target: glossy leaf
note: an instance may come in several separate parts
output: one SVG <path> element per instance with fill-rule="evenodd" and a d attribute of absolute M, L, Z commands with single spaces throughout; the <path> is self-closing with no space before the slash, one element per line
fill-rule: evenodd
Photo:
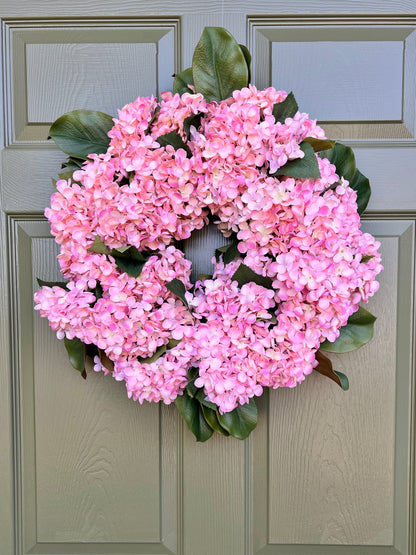
<path fill-rule="evenodd" d="M 144 251 L 140 252 L 135 246 L 131 246 L 126 249 L 113 249 L 111 252 L 117 266 L 129 275 L 135 278 L 139 277 L 145 264 L 153 254 L 150 252 Z"/>
<path fill-rule="evenodd" d="M 180 299 L 186 307 L 190 310 L 190 308 L 186 299 L 185 294 L 186 292 L 186 288 L 182 281 L 176 278 L 175 278 L 170 282 L 166 284 L 167 289 L 170 291 Z"/>
<path fill-rule="evenodd" d="M 280 167 L 276 172 L 269 175 L 276 176 L 284 175 L 295 178 L 304 179 L 317 179 L 321 177 L 318 162 L 313 148 L 308 142 L 302 141 L 299 146 L 304 153 L 304 158 L 297 158 L 293 160 L 289 160 L 285 165 Z"/>
<path fill-rule="evenodd" d="M 93 244 L 87 249 L 90 252 L 92 252 L 100 254 L 110 254 L 110 249 L 106 246 L 98 235 L 97 235 L 94 240 Z"/>
<path fill-rule="evenodd" d="M 345 391 L 349 389 L 349 384 L 347 376 L 339 372 L 334 371 L 331 360 L 318 350 L 316 353 L 316 359 L 319 363 L 317 367 L 314 368 L 314 370 L 325 376 L 329 378 L 335 382 Z"/>
<path fill-rule="evenodd" d="M 40 287 L 46 286 L 49 287 L 53 287 L 55 286 L 60 287 L 67 290 L 67 283 L 69 282 L 51 282 L 42 280 L 39 278 L 37 278 L 37 282 Z"/>
<path fill-rule="evenodd" d="M 229 32 L 221 27 L 205 27 L 201 37 L 194 51 L 192 66 L 193 79 L 196 93 L 201 93 L 205 98 L 207 102 L 218 101 L 229 98 L 235 90 L 248 86 L 248 70 L 245 56 L 239 45 Z"/>
<path fill-rule="evenodd" d="M 229 244 L 222 247 L 217 248 L 215 252 L 215 256 L 217 261 L 219 261 L 221 254 L 224 264 L 228 264 L 237 258 L 242 256 L 238 249 L 238 241 L 236 240 Z"/>
<path fill-rule="evenodd" d="M 93 153 L 98 154 L 104 153 L 107 151 L 110 141 L 108 133 L 114 124 L 111 116 L 99 111 L 80 110 L 76 110 L 63 115 L 54 122 L 50 128 L 49 135 L 63 152 L 75 158 L 86 160 L 89 154 Z"/>
<path fill-rule="evenodd" d="M 182 341 L 180 340 L 176 340 L 172 338 L 170 338 L 167 344 L 162 345 L 158 347 L 153 355 L 147 358 L 144 358 L 138 357 L 138 360 L 142 363 L 149 364 L 154 362 L 159 359 L 162 355 L 166 353 L 166 351 L 175 347 Z"/>
<path fill-rule="evenodd" d="M 252 58 L 251 54 L 248 49 L 245 45 L 239 44 L 241 50 L 245 58 L 248 71 L 248 83 L 252 82 L 251 81 L 251 64 Z"/>
<path fill-rule="evenodd" d="M 349 317 L 347 324 L 340 328 L 340 336 L 333 342 L 325 341 L 320 345 L 320 349 L 328 352 L 341 353 L 349 352 L 357 349 L 367 343 L 372 339 L 373 335 L 374 324 L 376 317 L 362 307 L 359 307 L 358 311 Z"/>
<path fill-rule="evenodd" d="M 340 143 L 336 143 L 332 149 L 320 152 L 319 156 L 322 158 L 327 158 L 331 163 L 335 165 L 337 175 L 349 181 L 349 186 L 357 192 L 357 203 L 358 213 L 362 214 L 367 206 L 371 195 L 371 189 L 369 181 L 356 167 L 355 157 L 351 148 Z"/>
<path fill-rule="evenodd" d="M 286 118 L 292 118 L 297 113 L 298 109 L 298 105 L 292 91 L 287 96 L 282 102 L 274 104 L 272 113 L 275 119 L 276 123 L 285 123 Z"/>
<path fill-rule="evenodd" d="M 212 429 L 218 433 L 225 436 L 230 436 L 229 432 L 222 427 L 219 421 L 218 415 L 217 411 L 202 404 L 201 406 L 204 417 L 207 422 Z"/>
<path fill-rule="evenodd" d="M 193 433 L 197 441 L 204 442 L 212 436 L 213 430 L 209 425 L 205 419 L 201 405 L 196 399 L 191 398 L 185 389 L 182 395 L 178 396 L 175 401 L 175 403 L 179 411 L 191 432 Z"/>
<path fill-rule="evenodd" d="M 192 67 L 187 69 L 178 74 L 175 75 L 173 83 L 173 92 L 181 95 L 185 93 L 192 93 L 193 91 L 187 85 L 193 85 Z"/>
<path fill-rule="evenodd" d="M 99 356 L 101 364 L 109 371 L 112 372 L 114 371 L 114 363 L 106 354 L 103 349 L 99 349 Z"/>
<path fill-rule="evenodd" d="M 186 389 L 189 395 L 189 396 L 193 398 L 198 391 L 199 391 L 194 382 L 198 378 L 199 374 L 199 369 L 195 367 L 191 367 L 188 371 L 188 384 L 186 385 Z"/>
<path fill-rule="evenodd" d="M 197 391 L 197 392 L 195 396 L 201 404 L 202 405 L 215 411 L 216 410 L 218 409 L 217 405 L 206 399 L 206 393 L 205 393 L 203 388 L 202 388 Z"/>
<path fill-rule="evenodd" d="M 66 336 L 64 339 L 65 348 L 66 348 L 71 365 L 77 370 L 82 373 L 84 373 L 85 367 L 85 355 L 86 357 L 85 348 L 85 344 L 81 340 L 77 338 L 69 339 Z"/>
<path fill-rule="evenodd" d="M 238 282 L 239 287 L 247 283 L 253 282 L 259 285 L 268 289 L 272 289 L 273 282 L 271 278 L 262 276 L 256 273 L 249 267 L 242 263 L 238 268 L 233 275 L 231 279 Z"/>
<path fill-rule="evenodd" d="M 325 150 L 333 148 L 335 144 L 335 140 L 321 139 L 310 137 L 303 139 L 312 146 L 315 152 L 319 152 Z"/>
<path fill-rule="evenodd" d="M 201 120 L 204 114 L 200 112 L 196 113 L 198 114 L 193 114 L 189 116 L 183 120 L 183 127 L 186 134 L 188 138 L 188 141 L 191 137 L 191 134 L 190 129 L 192 125 L 197 131 L 201 124 Z"/>
<path fill-rule="evenodd" d="M 246 439 L 257 424 L 257 408 L 253 398 L 251 398 L 249 404 L 240 405 L 232 411 L 218 416 L 219 421 L 221 426 L 229 432 L 234 437 L 238 439 Z"/>
<path fill-rule="evenodd" d="M 176 150 L 183 149 L 186 153 L 188 158 L 192 157 L 192 153 L 189 147 L 183 140 L 181 136 L 176 131 L 172 131 L 167 134 L 161 136 L 156 139 L 160 146 L 162 147 L 170 145 Z"/>

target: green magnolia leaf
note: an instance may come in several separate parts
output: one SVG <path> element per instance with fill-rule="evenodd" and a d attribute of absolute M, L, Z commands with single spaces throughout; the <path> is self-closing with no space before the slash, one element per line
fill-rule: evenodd
<path fill-rule="evenodd" d="M 197 391 L 197 392 L 195 396 L 201 404 L 202 405 L 215 411 L 219 407 L 213 403 L 206 399 L 206 395 L 203 388 L 202 388 Z"/>
<path fill-rule="evenodd" d="M 83 374 L 85 370 L 85 358 L 86 354 L 85 345 L 81 340 L 77 338 L 69 339 L 65 337 L 64 340 L 65 348 L 66 348 L 71 365 L 77 370 Z"/>
<path fill-rule="evenodd" d="M 219 424 L 225 429 L 234 437 L 238 439 L 246 439 L 257 424 L 257 408 L 253 398 L 251 398 L 248 404 L 240 405 L 232 411 L 218 416 Z"/>
<path fill-rule="evenodd" d="M 191 138 L 190 129 L 191 126 L 195 127 L 195 130 L 199 128 L 201 124 L 201 120 L 204 114 L 200 112 L 196 113 L 198 114 L 194 114 L 190 116 L 189 116 L 183 120 L 183 127 L 186 134 L 188 138 L 188 140 Z"/>
<path fill-rule="evenodd" d="M 366 208 L 370 199 L 371 193 L 371 189 L 369 181 L 367 177 L 366 177 L 357 169 L 349 185 L 353 190 L 357 191 L 357 210 L 359 214 L 362 214 Z"/>
<path fill-rule="evenodd" d="M 37 282 L 40 287 L 46 286 L 48 287 L 52 287 L 57 286 L 67 290 L 67 283 L 69 282 L 50 282 L 42 280 L 39 278 L 37 278 Z"/>
<path fill-rule="evenodd" d="M 178 74 L 175 75 L 173 83 L 173 92 L 181 95 L 185 93 L 192 93 L 193 91 L 187 85 L 193 85 L 192 67 L 187 69 Z"/>
<path fill-rule="evenodd" d="M 206 274 L 202 273 L 198 275 L 196 281 L 204 281 L 208 279 L 212 279 L 213 277 L 213 275 L 211 274 Z"/>
<path fill-rule="evenodd" d="M 90 252 L 92 252 L 100 254 L 110 254 L 110 249 L 102 242 L 101 238 L 97 235 L 94 240 L 93 244 L 87 249 Z"/>
<path fill-rule="evenodd" d="M 207 102 L 223 100 L 230 97 L 235 90 L 248 86 L 248 70 L 245 56 L 239 45 L 228 31 L 220 27 L 205 27 L 201 37 L 194 51 L 192 66 L 192 70 L 195 92 L 203 94 Z"/>
<path fill-rule="evenodd" d="M 239 44 L 241 50 L 245 58 L 248 71 L 248 83 L 252 82 L 251 81 L 251 64 L 252 58 L 251 54 L 248 49 L 245 45 Z"/>
<path fill-rule="evenodd" d="M 159 359 L 162 355 L 166 353 L 166 351 L 175 347 L 182 341 L 180 340 L 176 340 L 172 338 L 170 339 L 169 339 L 168 343 L 161 346 L 157 348 L 155 352 L 151 357 L 145 358 L 138 357 L 138 360 L 142 363 L 149 364 L 154 362 Z"/>
<path fill-rule="evenodd" d="M 372 340 L 374 324 L 376 317 L 362 307 L 359 307 L 358 311 L 350 316 L 346 325 L 340 328 L 340 336 L 333 342 L 325 341 L 320 345 L 320 349 L 328 352 L 341 353 L 349 352 L 357 349 Z"/>
<path fill-rule="evenodd" d="M 195 435 L 197 441 L 204 442 L 212 436 L 213 430 L 206 421 L 204 415 L 201 405 L 196 399 L 191 398 L 185 389 L 182 395 L 178 396 L 175 401 L 175 403 L 179 411 L 191 432 Z"/>
<path fill-rule="evenodd" d="M 114 259 L 117 266 L 129 275 L 135 278 L 139 277 L 146 263 L 152 255 L 152 253 L 144 251 L 140 252 L 136 247 L 130 246 L 127 250 L 123 248 L 119 249 L 113 249 L 110 254 Z"/>
<path fill-rule="evenodd" d="M 346 376 L 340 372 L 334 371 L 331 360 L 318 350 L 316 353 L 316 359 L 319 363 L 317 367 L 314 368 L 314 370 L 327 377 L 331 379 L 341 387 L 345 391 L 349 389 L 349 384 L 347 376 Z"/>
<path fill-rule="evenodd" d="M 374 255 L 364 255 L 361 260 L 361 263 L 366 263 L 372 259 L 373 257 L 374 259 Z"/>
<path fill-rule="evenodd" d="M 337 142 L 332 149 L 320 152 L 319 156 L 322 158 L 327 158 L 331 163 L 335 165 L 337 175 L 349 181 L 349 186 L 357 192 L 357 203 L 358 213 L 362 214 L 367 206 L 371 195 L 371 189 L 369 181 L 356 167 L 355 157 L 351 148 Z"/>
<path fill-rule="evenodd" d="M 303 139 L 312 146 L 315 152 L 319 152 L 325 150 L 333 148 L 335 144 L 336 144 L 334 140 L 320 139 L 310 137 Z"/>
<path fill-rule="evenodd" d="M 224 264 L 227 264 L 234 260 L 238 257 L 242 256 L 238 249 L 238 241 L 237 240 L 229 244 L 222 247 L 217 248 L 215 252 L 215 256 L 218 263 L 221 255 L 223 260 Z"/>
<path fill-rule="evenodd" d="M 299 144 L 300 148 L 304 153 L 304 157 L 288 161 L 285 165 L 280 167 L 276 172 L 270 175 L 274 177 L 281 175 L 302 179 L 319 179 L 321 176 L 317 159 L 313 147 L 308 142 L 304 141 Z"/>
<path fill-rule="evenodd" d="M 286 118 L 292 118 L 297 113 L 298 109 L 298 105 L 292 92 L 290 92 L 285 99 L 281 103 L 276 103 L 273 107 L 273 115 L 275 119 L 276 123 L 285 123 Z"/>
<path fill-rule="evenodd" d="M 240 264 L 240 265 L 233 275 L 231 279 L 237 281 L 240 288 L 246 283 L 253 282 L 259 285 L 268 289 L 273 289 L 272 285 L 273 283 L 272 278 L 262 276 L 256 273 L 250 268 L 244 264 Z"/>
<path fill-rule="evenodd" d="M 80 110 L 76 110 L 63 115 L 54 122 L 50 128 L 49 135 L 61 150 L 72 157 L 79 159 L 86 160 L 89 154 L 93 153 L 98 154 L 104 153 L 107 151 L 110 141 L 108 133 L 114 124 L 111 116 L 99 111 Z"/>
<path fill-rule="evenodd" d="M 193 398 L 198 391 L 199 391 L 194 382 L 198 378 L 199 374 L 199 369 L 194 367 L 191 367 L 188 371 L 188 377 L 189 381 L 186 387 L 187 393 L 188 391 L 189 396 Z"/>
<path fill-rule="evenodd" d="M 182 281 L 176 278 L 173 279 L 173 280 L 166 284 L 166 287 L 181 300 L 188 310 L 190 311 L 190 308 L 185 296 L 186 290 L 186 288 Z"/>
<path fill-rule="evenodd" d="M 156 139 L 160 146 L 163 147 L 167 145 L 171 145 L 175 150 L 181 149 L 185 150 L 188 158 L 192 158 L 192 152 L 189 147 L 183 140 L 181 136 L 176 131 L 172 131 L 167 134 L 161 136 Z"/>
<path fill-rule="evenodd" d="M 216 410 L 208 407 L 202 404 L 201 406 L 204 417 L 207 422 L 212 429 L 218 433 L 225 436 L 230 436 L 229 432 L 222 427 L 219 421 L 218 414 Z"/>

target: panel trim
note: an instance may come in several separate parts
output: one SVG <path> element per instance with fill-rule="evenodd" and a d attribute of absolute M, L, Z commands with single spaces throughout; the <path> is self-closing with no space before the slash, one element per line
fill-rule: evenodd
<path fill-rule="evenodd" d="M 82 555 L 158 555 L 177 554 L 182 534 L 183 497 L 182 492 L 182 455 L 183 445 L 179 414 L 173 415 L 169 407 L 159 407 L 159 450 L 160 454 L 159 523 L 160 543 L 111 543 L 37 542 L 36 499 L 35 409 L 32 383 L 33 379 L 33 335 L 30 321 L 21 317 L 21 309 L 29 304 L 33 306 L 32 291 L 23 286 L 20 275 L 31 276 L 31 239 L 36 238 L 51 238 L 49 224 L 42 215 L 15 214 L 7 216 L 7 244 L 9 251 L 9 288 L 11 328 L 13 332 L 13 341 L 11 345 L 12 413 L 11 435 L 14 457 L 12 488 L 14 507 L 14 555 L 34 554 L 43 555 L 63 555 L 76 553 Z M 22 335 L 25 339 L 23 348 Z"/>
<path fill-rule="evenodd" d="M 270 464 L 269 445 L 270 431 L 268 414 L 269 410 L 269 395 L 267 392 L 259 401 L 259 425 L 252 440 L 250 461 L 253 497 L 250 504 L 253 526 L 252 543 L 253 549 L 252 553 L 256 555 L 370 555 L 412 555 L 415 551 L 415 523 L 414 519 L 416 466 L 415 457 L 416 440 L 415 436 L 416 422 L 416 390 L 415 386 L 416 374 L 415 362 L 416 358 L 414 332 L 416 325 L 414 310 L 416 285 L 415 280 L 415 265 L 416 221 L 395 219 L 389 221 L 366 221 L 366 226 L 369 232 L 380 237 L 398 237 L 398 290 L 409 293 L 398 296 L 397 315 L 397 346 L 396 369 L 398 373 L 396 383 L 396 406 L 394 460 L 394 513 L 393 546 L 357 545 L 337 545 L 275 544 L 269 543 L 269 513 L 270 509 L 269 488 L 269 470 Z M 409 266 L 410 259 L 410 272 L 401 271 L 403 265 Z"/>
<path fill-rule="evenodd" d="M 323 14 L 319 15 L 279 16 L 257 15 L 247 16 L 247 28 L 248 46 L 253 56 L 252 66 L 254 81 L 261 90 L 271 85 L 271 53 L 272 41 L 280 41 L 283 35 L 285 41 L 296 40 L 296 33 L 291 36 L 287 32 L 296 31 L 310 40 L 323 40 L 318 31 L 324 30 L 334 41 L 343 30 L 363 40 L 401 40 L 405 43 L 416 41 L 416 17 L 412 15 L 380 15 Z M 416 114 L 413 100 L 416 95 L 416 85 L 414 77 L 414 71 L 409 68 L 409 59 L 404 48 L 404 68 L 403 79 L 410 82 L 408 94 L 409 100 L 402 102 L 403 117 L 401 121 L 318 122 L 324 126 L 330 136 L 337 136 L 337 128 L 342 141 L 350 145 L 381 146 L 385 147 L 416 146 Z M 357 131 L 366 138 L 356 139 Z M 385 136 L 379 140 L 381 126 Z"/>
<path fill-rule="evenodd" d="M 28 121 L 27 106 L 27 85 L 25 71 L 25 46 L 27 42 L 48 44 L 52 41 L 65 44 L 73 42 L 82 43 L 106 42 L 129 43 L 155 42 L 157 49 L 157 83 L 166 78 L 166 69 L 163 58 L 159 59 L 162 50 L 161 46 L 168 38 L 173 48 L 173 62 L 172 73 L 177 72 L 181 66 L 181 37 L 179 17 L 160 17 L 98 18 L 62 18 L 52 19 L 34 18 L 29 20 L 23 19 L 6 19 L 2 20 L 3 41 L 4 105 L 5 109 L 4 128 L 4 136 L 5 146 L 15 145 L 48 144 L 46 139 L 51 122 L 34 123 Z M 162 91 L 157 90 L 157 95 Z M 26 107 L 23 111 L 22 106 Z"/>

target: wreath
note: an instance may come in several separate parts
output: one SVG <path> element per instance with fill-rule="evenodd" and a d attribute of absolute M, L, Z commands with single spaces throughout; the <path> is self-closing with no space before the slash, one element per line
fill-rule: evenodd
<path fill-rule="evenodd" d="M 299 109 L 293 94 L 269 88 L 259 91 L 250 82 L 250 53 L 223 28 L 207 27 L 194 52 L 192 67 L 175 76 L 173 91 L 161 93 L 161 99 L 140 97 L 120 110 L 116 119 L 100 112 L 79 110 L 60 117 L 51 127 L 50 136 L 68 157 L 45 215 L 60 249 L 59 264 L 66 283 L 39 282 L 35 307 L 65 343 L 71 364 L 86 378 L 85 359 L 91 356 L 95 369 L 125 382 L 128 396 L 138 401 L 174 403 L 198 441 L 205 441 L 215 432 L 244 440 L 258 423 L 254 398 L 262 395 L 264 388 L 296 387 L 313 369 L 335 380 L 343 389 L 348 389 L 347 377 L 334 369 L 322 351 L 345 352 L 359 347 L 371 339 L 375 317 L 359 305 L 379 289 L 375 276 L 381 271 L 379 245 L 372 236 L 360 230 L 360 217 L 370 198 L 369 180 L 358 171 L 351 148 L 327 139 L 322 129 Z M 229 242 L 214 253 L 212 275 L 202 275 L 192 284 L 191 263 L 185 256 L 180 243 L 212 221 Z"/>

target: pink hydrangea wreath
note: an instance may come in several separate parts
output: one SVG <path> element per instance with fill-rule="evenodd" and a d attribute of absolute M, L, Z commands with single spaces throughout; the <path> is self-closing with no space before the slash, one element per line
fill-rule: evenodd
<path fill-rule="evenodd" d="M 210 102 L 189 83 L 187 92 L 162 93 L 160 101 L 153 97 L 140 98 L 120 110 L 108 133 L 110 142 L 105 152 L 93 154 L 68 178 L 59 180 L 49 208 L 44 211 L 60 249 L 59 264 L 67 283 L 43 285 L 35 295 L 36 307 L 69 348 L 73 340 L 94 357 L 94 368 L 126 383 L 128 396 L 140 402 L 176 402 L 186 420 L 187 403 L 192 403 L 192 418 L 206 421 L 208 432 L 193 433 L 202 441 L 214 431 L 245 437 L 244 433 L 233 434 L 225 416 L 252 404 L 253 397 L 262 395 L 264 388 L 295 387 L 323 360 L 316 355 L 320 346 L 336 341 L 341 329 L 378 288 L 377 275 L 381 270 L 379 244 L 370 234 L 361 232 L 356 192 L 328 158 L 314 153 L 320 146 L 333 147 L 315 121 L 297 110 L 289 117 L 277 117 L 276 107 L 287 108 L 293 97 L 271 87 L 261 91 L 250 85 L 234 91 L 228 99 Z M 231 242 L 215 254 L 212 274 L 191 283 L 191 264 L 178 245 L 211 220 Z M 298 177 L 301 160 L 310 161 L 313 177 Z"/>

